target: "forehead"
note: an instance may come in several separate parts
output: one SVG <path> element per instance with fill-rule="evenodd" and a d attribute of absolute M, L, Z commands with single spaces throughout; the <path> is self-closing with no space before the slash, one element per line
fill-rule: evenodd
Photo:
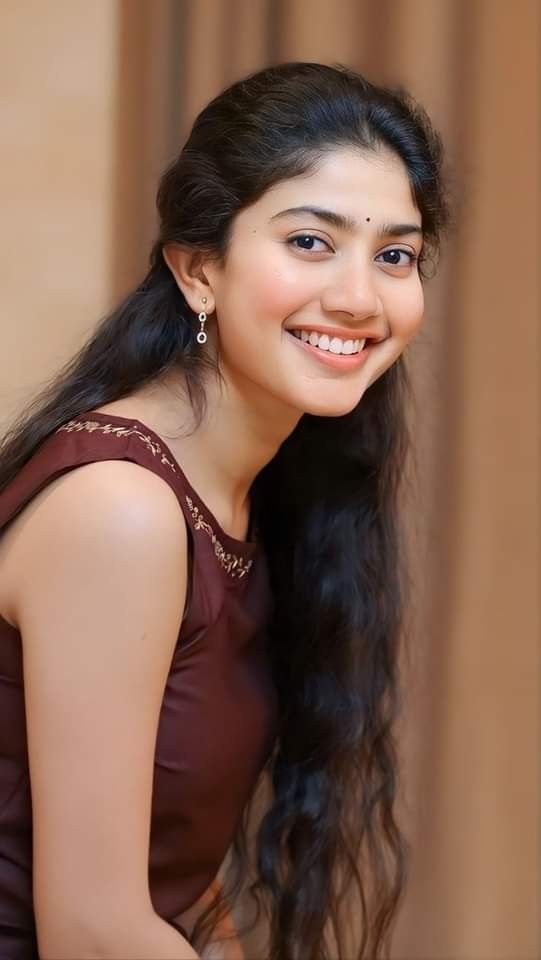
<path fill-rule="evenodd" d="M 376 226 L 378 221 L 396 221 L 420 219 L 405 165 L 401 159 L 391 151 L 381 149 L 374 153 L 368 153 L 349 148 L 332 151 L 319 162 L 315 170 L 309 174 L 281 181 L 267 190 L 256 203 L 241 212 L 246 224 L 267 222 L 274 214 L 293 205 L 314 204 L 333 209 L 363 222 L 368 215 Z"/>

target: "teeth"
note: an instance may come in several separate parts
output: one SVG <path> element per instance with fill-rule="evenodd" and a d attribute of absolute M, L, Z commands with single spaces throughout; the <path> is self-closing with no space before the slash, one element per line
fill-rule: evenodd
<path fill-rule="evenodd" d="M 347 340 L 345 343 L 338 338 L 333 338 L 329 344 L 329 351 L 336 354 L 347 353 L 346 346 Z"/>
<path fill-rule="evenodd" d="M 329 338 L 327 334 L 320 335 L 314 331 L 300 330 L 291 330 L 290 332 L 298 338 L 305 342 L 322 350 L 330 352 L 337 355 L 350 355 L 360 352 L 363 348 L 366 341 L 365 339 L 348 340 L 344 341 L 337 337 Z"/>

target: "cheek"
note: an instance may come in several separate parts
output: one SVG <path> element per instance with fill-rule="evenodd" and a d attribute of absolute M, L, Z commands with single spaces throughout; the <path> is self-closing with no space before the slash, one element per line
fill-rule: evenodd
<path fill-rule="evenodd" d="M 253 280 L 251 286 L 254 308 L 258 309 L 262 322 L 265 318 L 283 321 L 301 305 L 304 301 L 302 286 L 285 272 L 271 269 L 260 273 Z"/>
<path fill-rule="evenodd" d="M 310 299 L 311 293 L 295 265 L 289 265 L 284 262 L 280 251 L 269 251 L 268 246 L 260 255 L 253 259 L 243 261 L 242 268 L 236 271 L 233 286 L 236 292 L 235 299 L 245 317 L 247 312 L 253 315 L 261 324 L 267 319 L 277 320 L 285 322 L 288 316 Z"/>
<path fill-rule="evenodd" d="M 407 291 L 402 290 L 399 295 L 388 304 L 388 317 L 393 334 L 406 341 L 412 338 L 419 330 L 422 324 L 424 309 L 424 298 L 422 286 L 419 281 Z"/>

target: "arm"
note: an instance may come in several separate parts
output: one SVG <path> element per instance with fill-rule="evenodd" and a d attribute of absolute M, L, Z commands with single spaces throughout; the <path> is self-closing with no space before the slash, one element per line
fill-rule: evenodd
<path fill-rule="evenodd" d="M 154 911 L 144 915 L 130 914 L 122 927 L 116 922 L 107 927 L 102 923 L 98 937 L 89 934 L 89 930 L 76 930 L 72 927 L 71 932 L 63 938 L 61 948 L 56 947 L 50 950 L 40 951 L 40 960 L 87 960 L 167 960 L 201 960 L 200 956 L 180 933 L 154 913 Z"/>
<path fill-rule="evenodd" d="M 19 547 L 15 610 L 23 647 L 25 700 L 33 823 L 33 894 L 40 957 L 58 960 L 89 957 L 190 959 L 198 956 L 179 933 L 154 913 L 148 883 L 150 821 L 156 735 L 165 684 L 185 604 L 187 572 L 187 530 L 173 490 L 152 472 L 126 461 L 97 461 L 63 475 L 36 496 Z"/>

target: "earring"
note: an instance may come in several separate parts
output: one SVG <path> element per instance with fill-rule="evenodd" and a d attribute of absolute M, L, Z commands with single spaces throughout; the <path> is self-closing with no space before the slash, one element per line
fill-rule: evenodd
<path fill-rule="evenodd" d="M 203 344 L 207 342 L 207 335 L 204 329 L 205 322 L 207 318 L 207 315 L 205 311 L 201 311 L 198 316 L 198 318 L 201 324 L 201 328 L 196 337 L 198 343 Z M 205 305 L 207 302 L 207 298 L 203 296 L 202 301 Z"/>

